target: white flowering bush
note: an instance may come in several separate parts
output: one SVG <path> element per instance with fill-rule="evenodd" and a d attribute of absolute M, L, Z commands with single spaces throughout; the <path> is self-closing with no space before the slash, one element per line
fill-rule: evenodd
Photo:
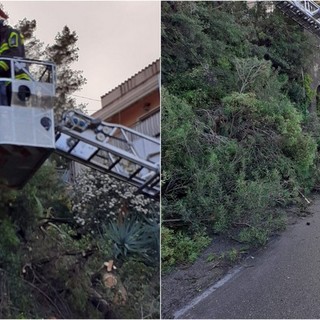
<path fill-rule="evenodd" d="M 108 224 L 112 222 L 120 222 L 132 217 L 137 218 L 140 220 L 145 220 L 149 222 L 154 220 L 159 221 L 159 202 L 140 194 L 135 193 L 136 189 L 135 187 L 107 175 L 94 170 L 86 169 L 78 176 L 74 184 L 74 193 L 72 199 L 72 211 L 75 221 L 78 225 L 83 227 L 87 226 L 92 228 L 101 230 L 100 226 Z"/>

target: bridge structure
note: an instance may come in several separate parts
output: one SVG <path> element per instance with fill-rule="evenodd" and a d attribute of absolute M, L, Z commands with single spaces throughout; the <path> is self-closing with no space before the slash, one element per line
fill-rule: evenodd
<path fill-rule="evenodd" d="M 274 1 L 276 7 L 277 7 L 284 13 L 306 29 L 315 35 L 320 39 L 320 6 L 315 2 L 310 0 L 298 1 L 293 0 L 289 1 Z"/>

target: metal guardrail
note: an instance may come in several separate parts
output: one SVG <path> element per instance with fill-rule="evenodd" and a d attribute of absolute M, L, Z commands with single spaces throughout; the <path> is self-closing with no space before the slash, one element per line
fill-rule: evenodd
<path fill-rule="evenodd" d="M 291 0 L 293 1 L 276 1 L 274 2 L 277 8 L 278 8 L 287 15 L 302 26 L 320 38 L 320 6 L 313 1 L 297 1 Z"/>

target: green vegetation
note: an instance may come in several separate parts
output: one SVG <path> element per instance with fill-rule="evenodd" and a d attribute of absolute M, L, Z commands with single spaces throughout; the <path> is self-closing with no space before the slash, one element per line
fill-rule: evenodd
<path fill-rule="evenodd" d="M 174 233 L 173 231 L 165 227 L 161 227 L 162 247 L 161 255 L 162 261 L 162 269 L 166 270 L 174 265 L 178 263 L 187 263 L 194 262 L 199 254 L 211 241 L 209 237 L 200 232 L 196 233 L 191 237 L 181 232 Z"/>
<path fill-rule="evenodd" d="M 194 260 L 180 257 L 181 251 L 187 257 L 196 253 L 191 243 L 199 230 L 229 235 L 238 241 L 253 246 L 264 245 L 272 233 L 285 227 L 284 207 L 302 201 L 301 194 L 308 195 L 319 182 L 318 140 L 319 123 L 317 115 L 309 112 L 310 103 L 316 98 L 311 86 L 311 77 L 308 73 L 312 65 L 312 56 L 316 47 L 313 37 L 305 33 L 300 26 L 275 9 L 271 13 L 267 10 L 271 3 L 259 2 L 249 9 L 246 2 L 162 2 L 162 204 L 163 221 L 167 227 L 163 232 L 162 251 L 163 263 L 171 265 Z M 178 220 L 183 224 L 183 230 L 169 222 Z M 181 245 L 188 250 L 175 250 Z M 230 260 L 236 259 L 236 255 L 231 253 Z"/>
<path fill-rule="evenodd" d="M 159 318 L 159 294 L 160 290 L 159 271 L 159 209 L 154 201 L 133 194 L 134 188 L 99 173 L 88 171 L 78 178 L 79 182 L 75 193 L 64 186 L 57 175 L 54 163 L 47 162 L 21 192 L 2 189 L 1 196 L 0 219 L 0 296 L 1 302 L 0 313 L 3 318 L 48 318 L 52 317 L 67 318 L 141 318 Z M 111 260 L 116 267 L 111 273 L 116 280 L 117 285 L 109 287 L 104 283 L 103 276 L 107 273 L 105 264 Z M 102 204 L 114 203 L 120 208 L 115 215 L 101 214 Z M 101 191 L 106 186 L 112 186 L 114 192 L 123 195 L 118 197 L 111 193 Z M 84 185 L 91 187 L 92 195 L 85 189 L 79 189 Z M 104 210 L 110 214 L 108 206 L 103 205 Z M 83 201 L 79 204 L 76 196 L 81 197 Z"/>
<path fill-rule="evenodd" d="M 239 259 L 240 255 L 238 251 L 236 250 L 238 249 L 233 248 L 231 249 L 230 250 L 226 252 L 221 255 L 221 259 L 227 259 L 225 260 L 231 263 L 233 263 L 235 262 Z"/>

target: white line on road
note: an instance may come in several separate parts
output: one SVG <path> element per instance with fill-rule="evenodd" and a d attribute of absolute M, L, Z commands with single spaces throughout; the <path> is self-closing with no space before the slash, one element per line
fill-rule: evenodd
<path fill-rule="evenodd" d="M 182 315 L 194 307 L 194 306 L 207 297 L 230 280 L 238 273 L 244 268 L 242 267 L 238 267 L 230 271 L 225 277 L 224 277 L 212 286 L 206 290 L 200 295 L 194 299 L 186 306 L 182 308 L 174 313 L 174 318 L 176 319 L 180 319 Z"/>

